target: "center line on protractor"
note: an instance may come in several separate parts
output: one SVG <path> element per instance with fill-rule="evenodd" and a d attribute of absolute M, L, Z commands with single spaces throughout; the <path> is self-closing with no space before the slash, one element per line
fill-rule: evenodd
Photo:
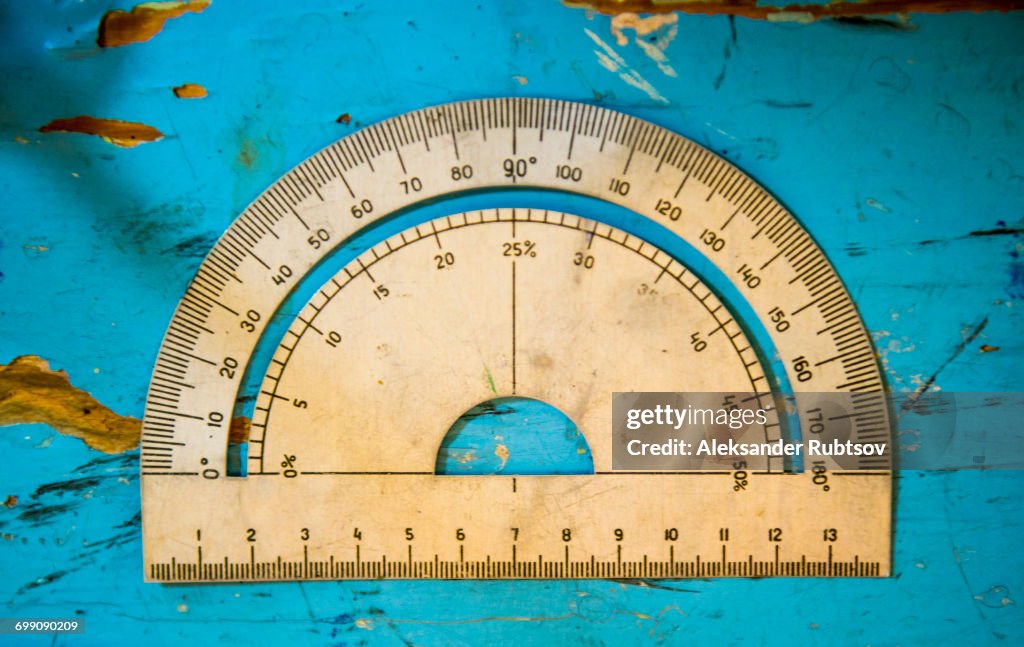
<path fill-rule="evenodd" d="M 738 464 L 710 464 L 685 472 L 615 470 L 612 458 L 611 397 L 616 391 L 749 393 L 772 413 L 757 439 L 770 440 L 839 424 L 815 410 L 811 394 L 847 391 L 859 409 L 840 423 L 851 442 L 889 437 L 889 422 L 871 342 L 842 283 L 805 230 L 763 190 L 720 158 L 679 136 L 607 109 L 555 101 L 514 99 L 453 104 L 405 115 L 342 139 L 298 167 L 250 207 L 211 253 L 175 315 L 157 363 L 144 423 L 149 434 L 143 439 L 143 526 L 147 580 L 198 581 L 383 577 L 575 577 L 876 576 L 888 574 L 891 476 L 887 454 L 851 466 L 826 460 L 807 472 L 785 473 L 780 462 L 761 457 Z M 451 476 L 434 473 L 442 441 L 454 422 L 480 404 L 512 396 L 543 402 L 566 414 L 586 440 L 593 462 L 592 474 Z M 556 192 L 544 209 L 519 207 L 513 194 L 482 210 L 453 210 L 388 233 L 339 269 L 323 263 L 338 245 L 428 201 L 439 206 L 451 195 L 514 187 L 577 194 L 628 210 L 662 226 L 712 269 L 699 273 L 646 229 L 631 231 L 560 209 Z M 249 477 L 227 476 L 228 432 L 243 394 L 250 394 Z M 269 326 L 295 289 L 309 298 L 275 340 Z M 793 390 L 796 406 L 787 421 L 776 418 L 773 402 L 782 388 Z"/>
<path fill-rule="evenodd" d="M 512 395 L 517 395 L 517 363 L 518 359 L 517 348 L 517 295 L 516 272 L 516 261 L 513 257 L 511 264 L 511 368 L 512 377 L 511 384 Z M 512 209 L 511 216 L 511 235 L 513 240 L 516 240 L 516 223 L 518 219 L 515 209 Z"/>
<path fill-rule="evenodd" d="M 516 329 L 517 323 L 517 318 L 516 314 L 517 304 L 516 273 L 516 263 L 513 259 L 511 266 L 511 277 L 512 281 L 511 300 L 512 353 L 512 393 L 517 395 L 517 381 L 516 377 L 517 355 L 516 343 L 517 337 Z"/>

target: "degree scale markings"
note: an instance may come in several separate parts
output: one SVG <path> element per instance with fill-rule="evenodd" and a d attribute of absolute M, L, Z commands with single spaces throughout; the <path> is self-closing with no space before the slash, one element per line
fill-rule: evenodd
<path fill-rule="evenodd" d="M 667 388 L 696 392 L 717 389 L 754 392 L 767 390 L 767 381 L 745 335 L 705 286 L 681 265 L 659 249 L 619 230 L 563 213 L 522 209 L 500 209 L 448 217 L 403 232 L 371 249 L 330 280 L 335 289 L 319 293 L 300 312 L 276 354 L 257 403 L 252 442 L 261 449 L 250 454 L 250 475 L 278 474 L 263 456 L 309 456 L 300 473 L 420 473 L 434 465 L 438 443 L 459 413 L 494 396 L 516 394 L 541 399 L 571 414 L 592 446 L 597 471 L 611 470 L 606 448 L 612 444 L 608 424 L 611 392 Z M 368 297 L 359 276 L 374 271 L 379 284 L 392 286 L 393 298 Z M 387 439 L 404 434 L 427 439 L 416 458 Z M 693 351 L 691 332 L 708 336 L 722 330 L 728 342 Z M 375 430 L 399 430 L 382 439 L 370 438 L 366 447 L 350 436 Z M 666 272 L 676 280 L 655 291 L 649 287 L 656 276 Z M 765 442 L 779 438 L 777 421 L 763 429 Z M 439 256 L 429 242 L 443 235 L 447 253 Z M 508 224 L 519 223 L 517 239 L 504 236 Z M 313 322 L 336 339 L 325 345 Z M 269 433 L 278 426 L 286 430 L 283 441 Z M 323 426 L 333 430 L 315 444 Z M 517 360 L 524 362 L 524 372 L 517 378 Z M 581 353 L 564 351 L 560 346 L 583 349 Z M 679 330 L 662 337 L 657 330 Z M 522 282 L 524 299 L 515 298 Z M 771 410 L 770 397 L 760 405 Z"/>
<path fill-rule="evenodd" d="M 263 329 L 289 291 L 316 263 L 361 227 L 418 202 L 468 190 L 517 186 L 579 193 L 615 203 L 659 222 L 701 251 L 734 283 L 756 313 L 767 323 L 780 311 L 790 326 L 785 333 L 766 326 L 796 392 L 850 391 L 862 394 L 851 437 L 856 443 L 889 439 L 888 413 L 880 395 L 884 387 L 871 344 L 849 297 L 828 261 L 800 225 L 760 187 L 722 160 L 688 140 L 634 118 L 591 106 L 541 99 L 494 99 L 451 104 L 403 115 L 340 140 L 298 166 L 250 205 L 223 236 L 199 269 L 174 316 L 156 363 L 143 425 L 142 460 L 147 555 L 151 552 L 153 506 L 169 497 L 158 481 L 173 480 L 181 490 L 196 479 L 227 489 L 231 480 L 223 478 L 227 446 L 227 429 L 240 377 L 225 378 L 225 369 L 241 377 Z M 888 456 L 861 460 L 860 465 L 888 474 Z M 715 230 L 726 245 L 716 249 L 705 233 Z"/>
<path fill-rule="evenodd" d="M 698 246 L 700 231 L 738 212 L 747 217 L 748 235 L 734 235 L 727 248 L 710 259 L 731 277 L 744 267 L 762 266 L 743 260 L 763 257 L 765 262 L 780 252 L 792 265 L 776 283 L 798 286 L 782 303 L 758 297 L 766 291 L 737 285 L 762 316 L 778 305 L 790 315 L 793 333 L 774 339 L 783 357 L 806 356 L 806 347 L 790 348 L 794 339 L 808 340 L 811 333 L 829 343 L 815 359 L 829 362 L 806 383 L 790 380 L 799 391 L 845 390 L 871 392 L 883 388 L 877 366 L 863 359 L 873 349 L 859 321 L 847 321 L 856 312 L 829 264 L 803 229 L 749 179 L 694 191 L 697 205 L 675 221 L 655 211 L 657 195 L 669 195 L 681 176 L 709 182 L 724 163 L 696 145 L 663 130 L 635 149 L 630 172 L 631 190 L 625 197 L 607 188 L 614 175 L 601 170 L 621 168 L 633 145 L 624 139 L 624 123 L 637 121 L 630 118 L 609 119 L 611 112 L 590 106 L 543 100 L 490 100 L 449 105 L 423 111 L 428 137 L 436 140 L 429 153 L 419 148 L 402 156 L 409 174 L 424 181 L 422 192 L 413 196 L 399 195 L 398 183 L 381 178 L 394 177 L 383 154 L 390 141 L 376 125 L 332 145 L 297 168 L 301 172 L 317 162 L 336 176 L 318 188 L 323 202 L 303 182 L 288 175 L 287 191 L 269 190 L 247 209 L 210 255 L 190 287 L 187 300 L 221 306 L 227 314 L 210 311 L 203 320 L 207 328 L 228 334 L 191 333 L 183 337 L 178 331 L 189 319 L 179 306 L 165 345 L 210 359 L 232 350 L 231 357 L 248 358 L 263 325 L 284 297 L 288 286 L 274 286 L 264 266 L 288 265 L 296 281 L 333 246 L 362 225 L 413 202 L 460 190 L 510 186 L 502 164 L 511 149 L 511 128 L 498 117 L 517 117 L 518 149 L 533 145 L 541 160 L 563 157 L 557 151 L 568 151 L 567 121 L 580 124 L 570 135 L 576 147 L 576 161 L 584 170 L 582 181 L 572 183 L 529 169 L 528 185 L 572 191 L 607 199 L 654 218 Z M 163 354 L 154 379 L 177 394 L 201 382 L 203 396 L 216 384 L 220 409 L 230 408 L 235 385 L 220 383 L 193 362 L 176 365 Z M 192 437 L 187 450 L 173 452 L 174 471 L 195 471 L 199 458 L 223 465 L 226 449 L 216 433 L 204 443 Z M 284 217 L 286 208 L 303 213 L 306 222 L 319 224 L 331 237 L 331 243 L 312 250 L 294 223 Z M 253 234 L 242 234 L 257 208 L 277 215 L 278 238 L 258 234 L 271 229 L 260 226 Z M 448 165 L 434 158 L 450 156 L 450 162 L 473 159 L 474 177 L 455 181 L 447 174 Z M 183 397 L 175 409 L 204 418 L 206 397 Z M 234 316 L 260 316 L 252 334 L 240 338 Z M 887 433 L 887 425 L 875 423 L 857 430 L 866 441 Z M 547 133 L 542 146 L 526 137 L 523 130 L 540 127 L 542 121 Z M 455 161 L 449 124 L 456 125 L 461 157 Z M 223 262 L 243 283 L 229 284 L 224 270 L 217 269 Z M 157 411 L 146 420 L 149 427 L 161 427 Z M 504 146 L 494 132 L 504 129 L 510 135 Z M 735 251 L 746 240 L 756 240 L 752 249 Z M 349 199 L 346 184 L 357 192 L 358 200 Z M 492 130 L 487 143 L 478 138 L 487 129 Z M 528 106 L 535 123 L 524 123 Z M 143 463 L 151 458 L 143 442 Z M 654 159 L 661 170 L 656 173 L 649 167 Z M 369 173 L 372 153 L 378 163 Z M 200 396 L 193 388 L 183 396 Z M 180 335 L 172 345 L 170 332 Z M 410 115 L 397 118 L 407 124 Z M 273 253 L 255 253 L 265 247 Z"/>

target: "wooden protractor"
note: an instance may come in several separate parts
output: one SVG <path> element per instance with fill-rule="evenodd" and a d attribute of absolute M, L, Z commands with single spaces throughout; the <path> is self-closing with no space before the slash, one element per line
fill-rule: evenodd
<path fill-rule="evenodd" d="M 364 578 L 495 578 L 785 576 L 885 576 L 889 572 L 891 477 L 890 453 L 794 465 L 768 458 L 680 471 L 614 469 L 612 455 L 612 397 L 617 392 L 751 392 L 771 414 L 755 440 L 803 437 L 838 425 L 855 445 L 890 441 L 889 415 L 874 350 L 853 302 L 820 248 L 794 218 L 758 185 L 712 152 L 650 123 L 597 107 L 551 100 L 498 99 L 457 103 L 402 115 L 346 137 L 300 164 L 248 207 L 210 252 L 178 307 L 158 356 L 143 426 L 143 521 L 146 578 L 157 582 Z M 537 400 L 558 408 L 577 425 L 592 451 L 593 474 L 453 476 L 434 473 L 441 442 L 452 425 L 475 405 L 509 395 Z M 646 217 L 689 246 L 729 284 L 730 296 L 657 242 L 581 214 L 518 204 L 515 191 L 525 188 L 585 196 Z M 330 275 L 322 276 L 339 246 L 425 204 L 495 190 L 502 205 L 423 219 L 373 244 Z M 246 372 L 258 384 L 244 475 L 228 475 L 228 428 Z M 287 297 L 305 284 L 310 298 L 282 333 L 267 327 Z M 818 403 L 822 394 L 842 394 L 853 404 L 845 415 L 823 415 Z M 260 362 L 258 347 L 274 350 Z"/>

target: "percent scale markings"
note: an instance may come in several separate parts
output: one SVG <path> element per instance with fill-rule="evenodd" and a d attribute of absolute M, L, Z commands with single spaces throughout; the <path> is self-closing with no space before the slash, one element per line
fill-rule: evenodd
<path fill-rule="evenodd" d="M 819 392 L 853 393 L 852 442 L 890 442 L 889 418 L 873 347 L 852 301 L 825 256 L 798 222 L 748 177 L 706 149 L 650 123 L 602 108 L 553 100 L 493 98 L 414 111 L 354 133 L 300 164 L 248 206 L 211 251 L 179 305 L 158 355 L 142 427 L 144 574 L 156 582 L 348 578 L 684 577 L 788 575 L 885 576 L 890 568 L 891 465 L 889 455 L 858 457 L 855 471 L 826 458 L 829 485 L 822 487 L 822 472 L 787 472 L 778 459 L 693 472 L 612 471 L 611 396 L 614 391 L 729 391 L 757 393 L 771 412 L 781 382 L 794 391 L 801 430 L 812 422 L 804 398 Z M 480 189 L 537 188 L 589 196 L 651 218 L 706 255 L 765 325 L 783 374 L 777 377 L 736 313 L 685 264 L 642 238 L 578 214 L 509 204 L 425 221 L 377 243 L 320 286 L 281 339 L 260 339 L 287 295 L 335 249 L 357 233 L 413 206 Z M 433 472 L 441 439 L 462 413 L 491 398 L 514 395 L 549 402 L 575 421 L 593 449 L 593 475 L 454 477 Z M 277 344 L 263 377 L 251 427 L 247 476 L 228 476 L 228 428 L 241 382 L 259 342 Z M 786 429 L 774 414 L 751 441 L 779 439 Z"/>

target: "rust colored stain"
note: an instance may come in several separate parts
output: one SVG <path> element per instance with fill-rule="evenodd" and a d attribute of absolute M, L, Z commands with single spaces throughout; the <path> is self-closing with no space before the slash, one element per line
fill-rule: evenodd
<path fill-rule="evenodd" d="M 245 140 L 242 144 L 235 162 L 249 170 L 253 170 L 257 164 L 258 156 L 258 151 L 254 143 L 249 140 Z"/>
<path fill-rule="evenodd" d="M 104 15 L 99 23 L 97 42 L 100 47 L 116 47 L 148 41 L 161 32 L 166 21 L 179 17 L 187 13 L 200 13 L 210 5 L 210 0 L 196 0 L 183 2 L 151 2 L 137 5 L 129 12 L 121 10 L 111 10 Z"/>
<path fill-rule="evenodd" d="M 71 118 L 56 119 L 38 129 L 41 133 L 63 132 L 81 133 L 100 137 L 109 143 L 120 147 L 131 148 L 141 144 L 160 140 L 164 137 L 163 133 L 154 127 L 142 123 L 121 121 L 112 119 L 103 119 L 86 116 L 79 116 Z"/>
<path fill-rule="evenodd" d="M 986 353 L 995 352 L 1000 350 L 1000 347 L 987 344 L 983 344 L 980 348 L 980 352 Z"/>
<path fill-rule="evenodd" d="M 193 83 L 187 83 L 173 88 L 173 92 L 177 98 L 192 99 L 204 98 L 208 96 L 207 90 L 201 85 Z"/>
<path fill-rule="evenodd" d="M 13 495 L 8 495 L 3 503 L 3 505 L 9 509 L 15 507 L 18 503 L 18 497 Z"/>
<path fill-rule="evenodd" d="M 9 365 L 0 365 L 0 426 L 20 424 L 45 424 L 63 434 L 81 439 L 92 448 L 108 453 L 124 452 L 137 446 L 140 438 L 141 424 L 139 420 L 128 416 L 120 416 L 101 404 L 88 393 L 72 385 L 66 372 L 51 370 L 47 361 L 37 356 L 16 357 Z"/>
<path fill-rule="evenodd" d="M 241 416 L 233 417 L 229 429 L 229 443 L 248 443 L 251 425 L 251 420 L 247 417 Z"/>
<path fill-rule="evenodd" d="M 341 124 L 348 125 L 351 123 L 351 117 L 349 113 L 344 113 L 336 119 L 336 122 Z"/>
<path fill-rule="evenodd" d="M 835 18 L 849 18 L 914 13 L 935 14 L 959 12 L 1016 11 L 1024 9 L 1024 0 L 870 0 L 846 2 L 836 1 L 826 4 L 796 4 L 779 7 L 759 4 L 758 0 L 722 0 L 716 1 L 690 0 L 563 0 L 567 6 L 592 9 L 605 14 L 614 15 L 626 12 L 641 13 L 663 13 L 675 11 L 690 14 L 715 15 L 727 15 L 781 22 L 812 22 L 820 19 Z"/>

